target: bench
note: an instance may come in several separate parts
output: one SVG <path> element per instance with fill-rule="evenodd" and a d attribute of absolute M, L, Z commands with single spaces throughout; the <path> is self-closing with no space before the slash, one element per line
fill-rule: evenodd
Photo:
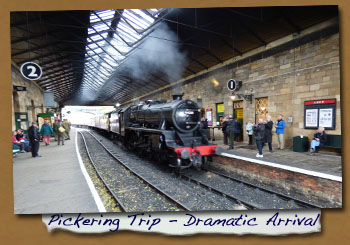
<path fill-rule="evenodd" d="M 316 147 L 315 152 L 317 152 L 321 149 L 327 149 L 327 148 L 331 150 L 336 150 L 341 152 L 341 135 L 337 135 L 327 134 L 327 140 L 324 146 L 321 147 L 317 146 Z"/>

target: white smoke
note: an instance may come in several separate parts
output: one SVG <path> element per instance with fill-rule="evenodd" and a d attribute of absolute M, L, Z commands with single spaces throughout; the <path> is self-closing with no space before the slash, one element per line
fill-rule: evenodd
<path fill-rule="evenodd" d="M 147 78 L 151 75 L 162 73 L 166 75 L 168 79 L 168 82 L 173 82 L 181 78 L 183 75 L 184 70 L 188 63 L 186 53 L 181 51 L 181 42 L 177 36 L 165 23 L 158 24 L 155 30 L 142 42 L 134 53 L 130 55 L 125 65 L 131 77 L 138 79 L 143 79 Z"/>

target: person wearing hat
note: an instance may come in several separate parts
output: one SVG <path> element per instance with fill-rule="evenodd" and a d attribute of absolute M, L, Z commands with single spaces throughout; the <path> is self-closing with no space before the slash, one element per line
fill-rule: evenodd
<path fill-rule="evenodd" d="M 38 129 L 38 125 L 36 122 L 32 122 L 32 126 L 28 128 L 28 135 L 31 146 L 31 149 L 32 157 L 42 157 L 38 154 L 40 143 L 39 145 L 40 138 L 40 134 Z"/>
<path fill-rule="evenodd" d="M 64 125 L 62 121 L 61 120 L 57 120 L 59 121 L 56 124 L 56 129 L 58 136 L 58 145 L 60 145 L 60 141 L 62 141 L 62 145 L 64 145 L 65 132 L 66 130 Z"/>

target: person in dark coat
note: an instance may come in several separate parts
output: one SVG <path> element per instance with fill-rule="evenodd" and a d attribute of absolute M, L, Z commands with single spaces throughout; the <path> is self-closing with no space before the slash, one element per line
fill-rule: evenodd
<path fill-rule="evenodd" d="M 60 145 L 60 141 L 62 140 L 62 145 L 64 145 L 65 131 L 65 129 L 62 133 L 60 130 L 60 128 L 66 129 L 65 128 L 65 127 L 61 120 L 58 120 L 58 121 L 55 126 L 57 128 L 55 128 L 57 132 L 58 138 L 58 145 Z"/>
<path fill-rule="evenodd" d="M 272 147 L 272 129 L 274 124 L 273 123 L 271 120 L 271 116 L 267 116 L 267 118 L 264 122 L 265 128 L 265 138 L 264 143 L 268 143 L 269 149 L 269 150 L 271 153 L 273 152 Z"/>
<path fill-rule="evenodd" d="M 205 117 L 204 115 L 201 119 L 200 124 L 200 129 L 201 129 L 203 134 L 204 134 L 208 139 L 209 135 L 208 120 Z"/>
<path fill-rule="evenodd" d="M 228 132 L 227 134 L 226 130 L 228 123 L 228 117 L 225 117 L 223 120 L 222 126 L 222 130 L 224 139 L 224 145 L 228 145 Z"/>
<path fill-rule="evenodd" d="M 234 119 L 234 136 L 236 141 L 239 142 L 241 131 L 241 126 L 237 119 Z"/>
<path fill-rule="evenodd" d="M 56 131 L 56 127 L 58 120 L 56 117 L 53 123 L 53 127 L 52 127 L 54 131 L 55 137 L 55 141 L 57 141 L 58 137 L 58 132 Z"/>
<path fill-rule="evenodd" d="M 35 122 L 33 122 L 31 127 L 29 127 L 28 131 L 28 135 L 31 146 L 32 157 L 42 157 L 38 154 L 40 143 L 39 145 L 40 138 L 40 134 L 38 128 L 38 124 Z"/>
<path fill-rule="evenodd" d="M 257 153 L 256 157 L 261 157 L 262 159 L 263 155 L 262 152 L 263 144 L 265 137 L 265 124 L 263 123 L 263 119 L 260 118 L 258 121 L 258 124 L 254 125 L 253 128 L 254 133 L 255 131 L 255 136 L 257 147 L 259 152 Z"/>
<path fill-rule="evenodd" d="M 325 145 L 327 141 L 327 136 L 325 132 L 323 127 L 319 127 L 314 135 L 314 137 L 312 141 L 311 140 L 310 149 L 310 154 L 313 155 L 314 155 L 316 146 L 321 146 L 321 147 Z"/>
<path fill-rule="evenodd" d="M 235 120 L 234 122 L 233 118 L 231 114 L 228 118 L 226 129 L 226 133 L 228 138 L 229 138 L 229 149 L 233 149 L 234 136 L 235 130 Z"/>

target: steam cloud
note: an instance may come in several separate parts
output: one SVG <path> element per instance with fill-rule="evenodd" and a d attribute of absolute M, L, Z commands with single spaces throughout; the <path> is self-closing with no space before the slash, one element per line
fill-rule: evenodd
<path fill-rule="evenodd" d="M 181 78 L 184 70 L 187 65 L 187 60 L 186 53 L 180 51 L 180 41 L 176 34 L 168 28 L 168 27 L 165 23 L 161 23 L 156 28 L 156 30 L 152 32 L 129 58 L 125 65 L 131 77 L 138 79 L 144 79 L 150 77 L 151 74 L 162 73 L 166 75 L 169 82 L 173 82 Z"/>
<path fill-rule="evenodd" d="M 132 84 L 138 83 L 138 79 L 143 80 L 139 83 L 146 81 L 152 83 L 155 78 L 152 75 L 160 76 L 161 74 L 166 75 L 167 79 L 162 78 L 170 83 L 181 79 L 185 68 L 188 64 L 186 52 L 181 51 L 181 42 L 175 33 L 164 23 L 160 23 L 155 26 L 155 30 L 147 36 L 133 52 L 129 54 L 126 61 L 120 65 L 115 72 L 105 83 L 96 94 L 84 93 L 81 99 L 91 103 L 96 99 L 112 99 L 107 95 L 111 88 L 112 88 L 119 83 L 118 78 L 121 73 L 125 75 L 126 73 L 132 80 Z M 122 92 L 128 89 L 128 84 L 127 84 L 117 91 Z M 138 97 L 138 91 L 131 91 L 130 94 L 134 97 Z M 179 92 L 179 88 L 176 88 L 177 92 Z M 138 84 L 138 86 L 142 86 L 142 84 Z"/>

